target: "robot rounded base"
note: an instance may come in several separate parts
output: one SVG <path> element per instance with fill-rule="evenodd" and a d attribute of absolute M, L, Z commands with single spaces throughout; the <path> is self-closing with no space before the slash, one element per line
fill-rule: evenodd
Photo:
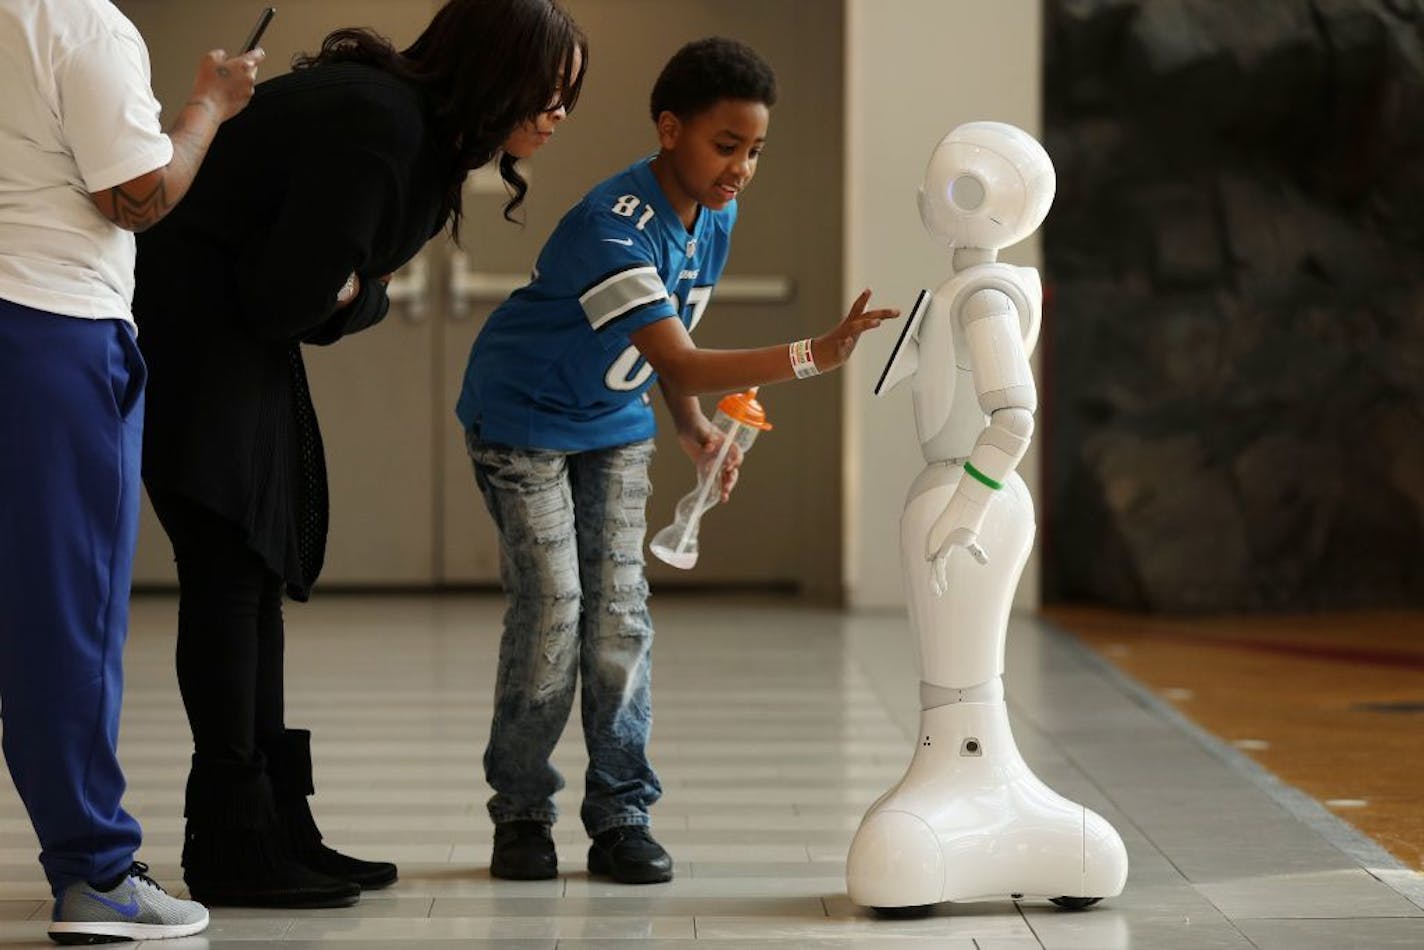
<path fill-rule="evenodd" d="M 870 909 L 879 917 L 892 920 L 901 920 L 920 919 L 928 916 L 933 912 L 934 904 L 919 905 L 874 907 Z"/>
<path fill-rule="evenodd" d="M 921 919 L 931 915 L 936 905 L 931 904 L 891 906 L 876 906 L 870 908 L 877 917 L 889 920 L 906 920 Z M 1062 896 L 1049 898 L 1049 902 L 1070 911 L 1081 911 L 1100 902 L 1104 898 L 1098 897 L 1081 897 Z"/>
<path fill-rule="evenodd" d="M 1049 900 L 1067 909 L 1080 909 L 1122 892 L 1127 872 L 1127 853 L 1116 831 L 1101 816 L 1053 792 L 1030 771 L 1014 745 L 1003 702 L 952 704 L 922 711 L 920 744 L 904 778 L 871 808 L 854 837 L 847 861 L 847 893 L 853 902 L 883 914 L 896 908 L 920 908 L 937 904 L 1026 898 Z"/>

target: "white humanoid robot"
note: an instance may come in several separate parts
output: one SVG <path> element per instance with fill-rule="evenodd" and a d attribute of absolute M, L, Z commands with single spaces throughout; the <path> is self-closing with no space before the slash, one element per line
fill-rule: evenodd
<path fill-rule="evenodd" d="M 1037 395 L 1028 360 L 1038 335 L 1042 294 L 1038 271 L 997 262 L 997 252 L 1030 235 L 1044 219 L 1055 193 L 1055 174 L 1048 155 L 1034 138 L 1010 124 L 975 122 L 959 126 L 941 141 L 931 157 L 919 200 L 924 227 L 953 248 L 952 275 L 932 295 L 922 291 L 876 387 L 877 395 L 912 377 L 915 421 L 927 465 L 911 486 L 902 516 L 901 549 L 912 628 L 919 641 L 922 674 L 920 736 L 906 775 L 871 807 L 859 826 L 848 856 L 847 883 L 850 900 L 889 915 L 910 915 L 942 902 L 1043 897 L 1076 909 L 1122 892 L 1128 860 L 1120 837 L 1104 818 L 1048 789 L 1025 765 L 1010 730 L 1001 681 L 1010 604 L 1033 541 L 1035 522 L 1030 494 L 1015 470 L 1030 442 Z"/>

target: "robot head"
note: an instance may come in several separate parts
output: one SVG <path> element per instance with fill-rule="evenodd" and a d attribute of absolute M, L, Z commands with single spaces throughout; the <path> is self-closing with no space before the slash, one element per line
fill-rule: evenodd
<path fill-rule="evenodd" d="M 1044 148 L 1036 139 L 1016 127 L 1004 123 L 983 121 L 960 125 L 942 139 L 931 156 L 918 199 L 923 224 L 933 236 L 954 246 L 997 250 L 1011 246 L 1031 234 L 1044 220 L 1055 193 L 1056 181 L 1053 166 Z"/>

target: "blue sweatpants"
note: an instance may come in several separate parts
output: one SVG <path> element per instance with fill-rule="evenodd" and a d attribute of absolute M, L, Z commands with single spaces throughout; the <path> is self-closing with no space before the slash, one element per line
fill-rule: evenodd
<path fill-rule="evenodd" d="M 127 630 L 129 588 L 137 528 L 145 368 L 129 325 L 118 320 L 91 320 L 59 316 L 0 300 L 0 748 L 42 845 L 40 859 L 55 894 L 74 881 L 113 878 L 128 868 L 141 841 L 141 827 L 120 805 L 125 786 L 116 751 L 122 693 L 122 653 Z"/>

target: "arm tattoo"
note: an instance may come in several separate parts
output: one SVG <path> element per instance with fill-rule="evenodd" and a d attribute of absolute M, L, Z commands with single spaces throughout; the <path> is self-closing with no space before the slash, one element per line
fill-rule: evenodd
<path fill-rule="evenodd" d="M 221 121 L 221 116 L 212 102 L 195 97 L 188 101 L 168 137 L 173 145 L 173 154 L 168 166 L 91 196 L 100 212 L 121 228 L 136 232 L 143 231 L 160 221 L 186 194 Z M 199 107 L 195 112 L 188 107 Z"/>
<path fill-rule="evenodd" d="M 116 186 L 97 196 L 96 201 L 102 213 L 121 228 L 136 232 L 145 230 L 158 222 L 174 204 L 169 198 L 164 178 L 161 174 L 151 187 L 131 182 Z"/>

